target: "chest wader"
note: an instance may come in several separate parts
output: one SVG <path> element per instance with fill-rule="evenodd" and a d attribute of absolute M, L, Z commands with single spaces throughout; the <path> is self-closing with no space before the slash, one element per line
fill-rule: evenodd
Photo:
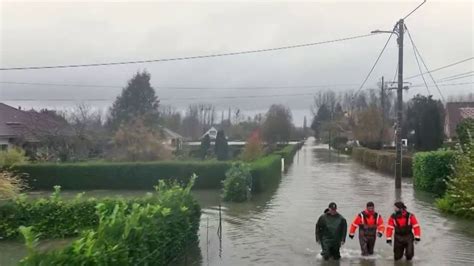
<path fill-rule="evenodd" d="M 368 225 L 367 217 L 363 211 L 361 214 L 360 214 L 362 218 L 363 224 L 359 225 L 359 241 L 361 249 L 362 255 L 363 256 L 373 255 L 375 243 L 376 241 L 377 225 L 378 213 L 374 213 L 374 219 L 375 223 L 372 225 Z"/>
<path fill-rule="evenodd" d="M 404 226 L 399 226 L 397 218 L 395 215 L 392 215 L 395 225 L 394 248 L 394 260 L 398 260 L 402 258 L 405 253 L 406 260 L 411 260 L 414 255 L 414 236 L 412 230 L 412 226 L 410 223 L 410 216 L 411 214 L 407 212 L 406 217 L 406 221 Z"/>
<path fill-rule="evenodd" d="M 336 217 L 329 217 L 329 215 L 325 215 L 324 220 L 324 230 L 322 234 L 322 238 L 321 243 L 322 250 L 321 254 L 326 261 L 331 257 L 337 260 L 341 258 L 340 252 L 341 240 L 339 235 L 342 219 L 339 215 Z"/>

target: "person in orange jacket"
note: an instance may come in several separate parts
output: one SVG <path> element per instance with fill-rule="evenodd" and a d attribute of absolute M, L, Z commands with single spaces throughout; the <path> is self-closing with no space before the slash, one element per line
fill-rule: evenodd
<path fill-rule="evenodd" d="M 362 257 L 363 256 L 373 255 L 376 240 L 376 236 L 382 237 L 384 232 L 384 225 L 382 216 L 375 211 L 375 207 L 373 202 L 368 202 L 366 205 L 366 210 L 363 211 L 356 216 L 353 221 L 350 228 L 349 237 L 353 240 L 355 232 L 359 227 L 359 241 L 362 253 Z"/>
<path fill-rule="evenodd" d="M 395 212 L 391 215 L 388 221 L 387 229 L 386 234 L 388 244 L 392 245 L 392 236 L 395 232 L 394 239 L 394 259 L 398 260 L 402 258 L 405 253 L 406 260 L 411 260 L 414 255 L 414 243 L 418 243 L 421 239 L 421 229 L 419 224 L 414 214 L 408 212 L 406 207 L 403 202 L 396 202 L 394 205 Z"/>

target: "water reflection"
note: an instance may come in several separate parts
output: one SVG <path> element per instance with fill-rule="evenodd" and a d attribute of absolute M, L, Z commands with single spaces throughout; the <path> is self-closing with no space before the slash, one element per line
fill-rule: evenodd
<path fill-rule="evenodd" d="M 251 202 L 240 204 L 226 204 L 223 214 L 222 254 L 219 250 L 219 242 L 217 236 L 211 238 L 209 242 L 203 241 L 203 230 L 201 230 L 201 250 L 210 250 L 203 254 L 203 264 L 208 265 L 374 265 L 411 265 L 405 261 L 393 263 L 392 248 L 385 244 L 384 239 L 377 239 L 376 256 L 369 258 L 361 257 L 357 240 L 348 240 L 341 251 L 344 258 L 339 262 L 321 260 L 319 253 L 320 247 L 314 242 L 314 223 L 330 201 L 338 202 L 340 212 L 350 222 L 356 214 L 364 208 L 367 201 L 374 201 L 378 212 L 386 219 L 393 211 L 393 202 L 398 198 L 404 200 L 410 211 L 416 214 L 422 226 L 423 233 L 422 242 L 416 246 L 415 265 L 437 265 L 474 264 L 474 236 L 465 230 L 473 230 L 474 222 L 455 219 L 440 214 L 433 205 L 433 200 L 430 195 L 415 193 L 410 179 L 403 179 L 401 191 L 395 191 L 393 177 L 370 170 L 352 161 L 350 157 L 327 150 L 325 146 L 318 146 L 308 142 L 296 156 L 293 164 L 282 178 L 278 186 L 269 193 L 256 196 Z M 213 208 L 204 210 L 203 219 L 210 218 L 211 224 L 216 214 Z"/>

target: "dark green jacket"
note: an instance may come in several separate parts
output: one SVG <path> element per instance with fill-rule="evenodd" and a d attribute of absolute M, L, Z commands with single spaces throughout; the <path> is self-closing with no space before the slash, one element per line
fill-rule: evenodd
<path fill-rule="evenodd" d="M 327 213 L 320 216 L 316 225 L 315 231 L 316 241 L 321 242 L 337 244 L 340 244 L 341 242 L 345 242 L 347 231 L 347 223 L 344 217 L 339 214 L 333 215 Z"/>

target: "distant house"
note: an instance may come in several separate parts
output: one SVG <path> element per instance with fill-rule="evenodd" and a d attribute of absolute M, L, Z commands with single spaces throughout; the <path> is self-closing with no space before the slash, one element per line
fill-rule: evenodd
<path fill-rule="evenodd" d="M 170 147 L 174 147 L 178 150 L 180 150 L 182 147 L 183 142 L 185 139 L 184 137 L 168 128 L 161 126 L 160 129 L 161 132 L 160 132 L 165 139 L 166 144 L 170 146 Z"/>
<path fill-rule="evenodd" d="M 203 139 L 206 135 L 210 135 L 209 136 L 212 142 L 213 141 L 216 139 L 218 131 L 215 127 L 211 127 L 207 132 L 202 135 L 200 139 Z"/>
<path fill-rule="evenodd" d="M 71 133 L 69 127 L 65 121 L 60 121 L 50 114 L 37 112 L 32 110 L 26 111 L 12 107 L 3 103 L 0 103 L 0 149 L 5 150 L 15 145 L 34 147 L 39 145 L 43 137 L 55 135 L 67 135 Z"/>
<path fill-rule="evenodd" d="M 451 140 L 456 137 L 456 128 L 459 123 L 464 119 L 469 118 L 474 118 L 474 102 L 449 102 L 446 104 L 445 125 L 444 132 L 447 138 Z"/>

